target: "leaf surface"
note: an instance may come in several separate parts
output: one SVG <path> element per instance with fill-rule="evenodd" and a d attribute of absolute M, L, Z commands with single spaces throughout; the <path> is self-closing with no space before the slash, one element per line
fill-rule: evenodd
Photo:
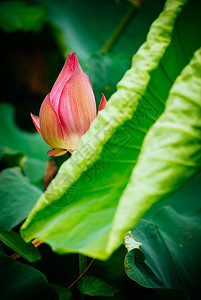
<path fill-rule="evenodd" d="M 97 103 L 98 108 L 103 93 L 107 100 L 116 90 L 116 85 L 117 83 L 128 69 L 130 67 L 131 63 L 132 56 L 110 53 L 104 53 L 99 52 L 95 53 L 92 53 L 88 58 L 84 66 L 84 70 L 89 76 L 93 89 Z"/>
<path fill-rule="evenodd" d="M 1 210 L 0 219 L 0 230 L 10 230 L 24 220 L 27 216 L 35 204 L 38 198 L 42 192 L 36 187 L 30 183 L 27 177 L 23 176 L 19 168 L 13 168 L 9 169 L 6 169 L 0 173 L 0 212 Z"/>
<path fill-rule="evenodd" d="M 72 294 L 71 291 L 70 291 L 66 288 L 63 286 L 62 286 L 55 284 L 51 284 L 51 287 L 54 288 L 57 293 L 59 297 L 59 300 L 73 300 Z"/>
<path fill-rule="evenodd" d="M 47 154 L 48 146 L 44 142 L 40 134 L 36 133 L 29 133 L 18 128 L 14 120 L 14 110 L 11 105 L 4 103 L 0 103 L 0 115 L 1 121 L 0 134 L 1 144 L 0 151 L 1 155 L 10 151 L 17 151 L 25 154 L 29 157 L 33 157 L 42 160 L 47 160 Z"/>
<path fill-rule="evenodd" d="M 38 2 L 47 6 L 48 12 L 48 19 L 54 30 L 56 38 L 66 57 L 66 48 L 71 52 L 76 51 L 81 62 L 85 62 L 89 55 L 102 49 L 105 44 L 122 23 L 129 13 L 130 10 L 134 10 L 125 26 L 123 26 L 123 34 L 119 34 L 117 39 L 113 42 L 114 46 L 114 52 L 128 55 L 132 55 L 144 41 L 150 25 L 162 9 L 164 1 L 158 0 L 153 1 L 149 0 L 145 2 L 141 9 L 137 10 L 134 6 L 125 1 L 119 2 L 103 0 L 98 0 L 95 2 L 88 0 L 84 2 L 80 0 L 68 2 L 55 0 L 50 1 L 46 0 L 38 0 Z"/>
<path fill-rule="evenodd" d="M 10 167 L 19 166 L 25 173 L 30 179 L 32 183 L 40 187 L 43 185 L 43 181 L 46 167 L 46 163 L 48 158 L 47 154 L 48 146 L 43 140 L 39 133 L 31 133 L 21 130 L 16 124 L 14 118 L 14 110 L 12 106 L 8 104 L 2 103 L 0 106 L 0 120 L 1 118 L 0 137 L 1 142 L 0 149 L 0 159 L 5 167 Z"/>
<path fill-rule="evenodd" d="M 91 296 L 102 296 L 113 297 L 115 293 L 119 292 L 118 291 L 117 289 L 108 284 L 102 280 L 94 276 L 84 276 L 78 284 L 78 288 L 81 293 L 84 294 Z"/>
<path fill-rule="evenodd" d="M 11 231 L 0 231 L 0 240 L 6 245 L 26 260 L 30 262 L 33 262 L 40 259 L 41 257 L 39 250 L 37 248 L 36 249 L 32 243 L 25 243 L 25 242 L 18 233 Z"/>
<path fill-rule="evenodd" d="M 166 198 L 184 184 L 187 180 L 200 171 L 201 165 L 201 103 L 200 99 L 201 87 L 201 47 L 195 54 L 189 65 L 183 71 L 177 79 L 170 92 L 166 105 L 165 111 L 149 131 L 145 138 L 138 162 L 130 178 L 130 181 L 125 190 L 118 207 L 113 223 L 113 229 L 111 235 L 112 239 L 111 243 L 115 243 L 125 234 L 125 229 L 129 230 L 132 224 L 134 226 L 147 209 L 160 200 Z M 120 224 L 124 224 L 124 228 L 120 228 Z"/>

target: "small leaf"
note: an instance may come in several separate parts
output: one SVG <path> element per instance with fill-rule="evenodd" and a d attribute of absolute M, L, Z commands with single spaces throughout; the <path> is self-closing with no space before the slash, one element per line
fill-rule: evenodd
<path fill-rule="evenodd" d="M 57 293 L 59 297 L 59 300 L 73 300 L 72 294 L 68 289 L 63 286 L 62 286 L 55 284 L 51 284 L 51 287 L 54 288 Z"/>
<path fill-rule="evenodd" d="M 11 1 L 7 2 L 4 2 L 0 3 L 0 27 L 5 30 L 5 31 L 10 32 L 18 30 L 23 30 L 27 31 L 32 30 L 40 30 L 42 26 L 46 20 L 46 11 L 44 6 L 43 5 L 31 6 L 24 2 L 16 1 Z"/>
<path fill-rule="evenodd" d="M 1 210 L 0 219 L 0 230 L 10 230 L 24 220 L 31 210 L 36 202 L 39 196 L 41 195 L 42 191 L 30 183 L 29 179 L 27 177 L 23 176 L 19 168 L 10 168 L 12 169 L 7 169 L 0 173 L 0 212 Z"/>
<path fill-rule="evenodd" d="M 41 257 L 41 255 L 38 249 L 34 247 L 35 246 L 31 243 L 26 243 L 21 237 L 18 233 L 11 231 L 0 231 L 0 240 L 6 245 L 26 260 L 30 262 L 33 262 L 40 259 Z"/>
<path fill-rule="evenodd" d="M 108 284 L 102 280 L 96 277 L 92 276 L 84 276 L 78 284 L 78 288 L 81 293 L 84 294 L 91 296 L 102 296 L 113 297 L 115 293 L 116 293 L 120 292 L 115 288 Z"/>

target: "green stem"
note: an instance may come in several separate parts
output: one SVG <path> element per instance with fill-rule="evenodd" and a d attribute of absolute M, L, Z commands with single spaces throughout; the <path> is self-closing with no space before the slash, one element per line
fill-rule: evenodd
<path fill-rule="evenodd" d="M 83 274 L 83 273 L 87 267 L 87 257 L 85 255 L 79 254 L 79 275 Z"/>
<path fill-rule="evenodd" d="M 79 254 L 79 275 L 81 276 L 85 271 L 87 267 L 87 257 L 85 255 Z M 80 294 L 80 300 L 84 300 L 85 299 L 85 295 L 84 294 Z"/>
<path fill-rule="evenodd" d="M 79 277 L 68 287 L 69 291 L 74 285 L 78 283 L 88 270 L 93 263 L 95 259 L 94 257 L 89 264 L 88 266 L 87 263 L 87 257 L 81 254 L 79 254 Z M 80 300 L 84 300 L 86 297 L 86 295 L 80 293 Z"/>
<path fill-rule="evenodd" d="M 108 53 L 111 48 L 118 38 L 120 34 L 123 30 L 132 16 L 134 15 L 132 14 L 136 11 L 137 7 L 136 6 L 132 6 L 124 16 L 119 24 L 113 33 L 102 48 L 101 51 L 103 53 Z"/>

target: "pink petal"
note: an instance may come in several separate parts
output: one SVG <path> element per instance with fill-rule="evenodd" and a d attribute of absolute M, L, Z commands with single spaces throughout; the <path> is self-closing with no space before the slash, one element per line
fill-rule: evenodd
<path fill-rule="evenodd" d="M 55 83 L 54 84 L 52 89 L 50 93 L 50 100 L 54 109 L 58 114 L 58 108 L 60 96 L 64 86 L 69 79 L 72 75 L 78 65 L 81 68 L 78 61 L 76 53 L 70 53 L 72 54 L 68 55 L 65 63 Z"/>
<path fill-rule="evenodd" d="M 39 121 L 39 117 L 34 115 L 35 114 L 30 113 L 32 120 L 38 132 L 41 134 Z"/>
<path fill-rule="evenodd" d="M 107 102 L 106 98 L 105 98 L 104 94 L 102 94 L 102 98 L 100 103 L 98 111 L 100 111 L 104 109 L 105 109 Z"/>
<path fill-rule="evenodd" d="M 58 111 L 60 120 L 63 128 L 66 133 L 70 136 L 70 140 L 68 142 L 68 149 L 74 150 L 77 148 L 79 141 L 81 137 L 89 128 L 91 123 L 96 116 L 96 106 L 94 94 L 91 85 L 90 81 L 87 75 L 83 72 L 79 66 L 78 66 L 73 74 L 69 80 L 64 87 L 61 96 Z"/>
<path fill-rule="evenodd" d="M 54 148 L 52 149 L 48 151 L 47 150 L 47 155 L 50 156 L 60 156 L 66 154 L 68 150 L 62 149 L 58 149 Z"/>
<path fill-rule="evenodd" d="M 51 104 L 50 99 L 50 95 L 48 94 L 44 100 L 41 106 L 39 116 L 41 134 L 46 143 L 50 145 L 51 147 L 56 148 L 66 149 L 66 145 L 64 140 L 63 131 L 58 117 L 54 109 Z"/>
<path fill-rule="evenodd" d="M 68 55 L 69 58 L 72 71 L 73 71 L 73 73 L 78 65 L 81 69 L 81 67 L 78 61 L 76 52 L 74 53 L 70 53 L 72 54 Z"/>

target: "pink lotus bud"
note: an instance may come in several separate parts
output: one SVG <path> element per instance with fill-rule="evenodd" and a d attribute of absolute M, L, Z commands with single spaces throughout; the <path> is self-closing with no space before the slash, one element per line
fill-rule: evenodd
<path fill-rule="evenodd" d="M 82 70 L 77 59 L 76 53 L 71 53 L 67 58 L 63 68 L 60 73 L 50 93 L 45 98 L 40 108 L 39 117 L 31 114 L 32 119 L 35 126 L 38 131 L 42 136 L 45 142 L 53 148 L 46 153 L 50 156 L 59 156 L 64 154 L 68 151 L 72 152 L 77 149 L 80 140 L 89 128 L 91 123 L 96 117 L 96 103 L 92 87 L 89 78 Z M 100 103 L 99 110 L 101 110 L 105 108 L 107 102 L 104 94 Z"/>

